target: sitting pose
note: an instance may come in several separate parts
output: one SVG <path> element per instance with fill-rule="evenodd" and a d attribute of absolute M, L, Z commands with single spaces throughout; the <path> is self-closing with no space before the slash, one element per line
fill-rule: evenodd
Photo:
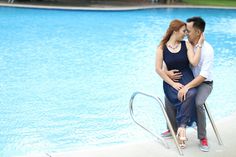
<path fill-rule="evenodd" d="M 206 128 L 206 119 L 204 105 L 206 100 L 210 94 L 213 88 L 213 84 L 212 71 L 214 55 L 214 51 L 211 45 L 205 40 L 202 46 L 200 61 L 198 65 L 194 67 L 191 67 L 195 78 L 181 89 L 178 94 L 180 99 L 184 97 L 188 90 L 195 87 L 197 88 L 197 93 L 195 101 L 196 105 L 197 115 L 197 126 L 198 138 L 200 141 L 200 150 L 205 152 L 209 151 L 207 139 Z M 192 17 L 187 19 L 187 32 L 188 40 L 194 47 L 194 51 L 197 51 L 198 43 L 199 39 L 204 31 L 206 23 L 201 17 Z M 166 97 L 165 102 L 166 111 L 170 120 L 174 130 L 177 131 L 177 125 L 175 120 L 176 110 L 171 103 Z M 167 74 L 172 80 L 177 81 L 181 78 L 182 74 L 178 70 L 174 69 L 175 70 L 166 71 Z M 161 134 L 163 136 L 170 136 L 170 132 L 169 130 Z"/>
<path fill-rule="evenodd" d="M 191 125 L 196 119 L 196 112 L 195 105 L 196 89 L 194 88 L 189 89 L 186 94 L 182 98 L 178 97 L 178 93 L 183 87 L 194 79 L 194 77 L 189 65 L 190 64 L 194 66 L 198 65 L 200 59 L 201 51 L 201 46 L 199 46 L 198 46 L 195 54 L 193 51 L 193 46 L 187 41 L 183 41 L 183 39 L 186 34 L 186 24 L 179 20 L 172 20 L 166 32 L 157 49 L 156 56 L 156 71 L 160 76 L 164 80 L 163 83 L 164 92 L 166 97 L 171 103 L 177 111 L 176 116 L 176 121 L 178 128 L 177 133 L 177 137 L 179 140 L 181 148 L 185 148 L 185 141 L 187 140 L 186 133 L 185 129 L 187 125 Z M 173 81 L 166 73 L 163 69 L 163 61 L 168 69 L 166 70 L 171 70 L 176 69 L 181 72 L 182 76 L 177 82 Z M 204 38 L 202 34 L 199 39 L 198 44 L 200 45 L 204 42 Z"/>

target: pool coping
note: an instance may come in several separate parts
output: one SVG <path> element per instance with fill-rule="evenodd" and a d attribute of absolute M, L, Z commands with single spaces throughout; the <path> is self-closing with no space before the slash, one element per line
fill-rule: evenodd
<path fill-rule="evenodd" d="M 1 2 L 0 3 L 0 7 L 7 7 L 22 8 L 44 9 L 63 10 L 75 10 L 102 11 L 120 11 L 139 10 L 149 9 L 166 8 L 196 8 L 205 9 L 203 8 L 212 9 L 231 9 L 236 10 L 236 7 L 228 7 L 210 6 L 192 5 L 169 5 L 151 4 L 145 4 L 128 6 L 114 5 L 115 6 L 109 5 L 99 5 L 81 6 L 63 6 L 53 5 L 48 6 L 44 5 L 28 4 L 18 4 L 16 3 L 12 4 Z"/>

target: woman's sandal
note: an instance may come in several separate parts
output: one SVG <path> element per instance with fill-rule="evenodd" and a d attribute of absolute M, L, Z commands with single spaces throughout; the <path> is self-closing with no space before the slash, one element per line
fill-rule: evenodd
<path fill-rule="evenodd" d="M 179 142 L 180 148 L 183 149 L 186 147 L 185 141 L 187 141 L 186 135 L 186 131 L 185 128 L 181 127 L 179 127 L 177 131 L 177 138 Z"/>

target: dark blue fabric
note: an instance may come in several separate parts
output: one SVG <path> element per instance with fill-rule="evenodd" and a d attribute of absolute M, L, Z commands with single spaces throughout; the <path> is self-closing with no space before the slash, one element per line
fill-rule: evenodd
<path fill-rule="evenodd" d="M 164 81 L 163 84 L 164 92 L 167 98 L 175 107 L 177 111 L 176 118 L 177 124 L 180 125 L 191 125 L 195 120 L 195 123 L 197 119 L 196 116 L 196 109 L 195 102 L 196 92 L 197 92 L 195 88 L 190 89 L 187 94 L 186 97 L 187 97 L 185 101 L 183 102 L 179 101 L 178 98 L 178 91 Z M 182 74 L 183 75 L 179 81 L 181 84 L 185 85 L 194 79 L 194 77 L 192 71 L 189 66 L 189 61 L 187 55 L 187 50 L 185 41 L 181 41 L 181 48 L 179 52 L 175 53 L 170 52 L 166 46 L 164 47 L 163 52 L 163 59 L 166 65 L 168 70 L 178 69 Z"/>

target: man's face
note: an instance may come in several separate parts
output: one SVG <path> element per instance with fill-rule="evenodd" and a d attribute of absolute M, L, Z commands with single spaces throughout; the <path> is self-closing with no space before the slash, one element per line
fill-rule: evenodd
<path fill-rule="evenodd" d="M 188 22 L 187 25 L 187 34 L 189 42 L 194 43 L 194 41 L 198 38 L 198 34 L 196 30 L 193 26 L 193 22 Z"/>

